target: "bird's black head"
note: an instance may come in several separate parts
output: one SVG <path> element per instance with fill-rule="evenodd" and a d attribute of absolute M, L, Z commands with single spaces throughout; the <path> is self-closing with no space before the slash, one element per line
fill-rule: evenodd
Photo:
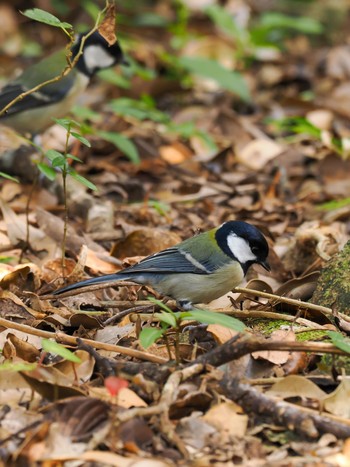
<path fill-rule="evenodd" d="M 78 60 L 77 67 L 79 71 L 90 77 L 100 70 L 111 67 L 119 63 L 123 63 L 124 58 L 122 50 L 117 42 L 110 46 L 103 36 L 97 31 L 96 31 L 87 38 L 84 43 L 83 53 Z M 72 52 L 73 58 L 77 55 L 80 49 L 82 39 L 87 34 L 80 34 L 72 47 Z"/>
<path fill-rule="evenodd" d="M 250 266 L 255 263 L 261 264 L 266 270 L 270 271 L 270 267 L 267 259 L 269 251 L 268 243 L 262 233 L 257 228 L 252 225 L 242 221 L 230 221 L 221 225 L 216 232 L 216 240 L 223 251 L 231 258 L 239 261 L 245 273 L 246 273 Z"/>

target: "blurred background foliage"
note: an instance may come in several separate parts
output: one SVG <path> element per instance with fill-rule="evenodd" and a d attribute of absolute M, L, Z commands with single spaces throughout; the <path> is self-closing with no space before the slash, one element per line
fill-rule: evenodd
<path fill-rule="evenodd" d="M 286 84 L 292 82 L 297 94 L 304 101 L 313 100 L 315 86 L 311 82 L 309 66 L 314 63 L 313 72 L 322 72 L 322 47 L 347 43 L 344 31 L 349 30 L 349 6 L 347 1 L 312 0 L 128 0 L 118 0 L 116 4 L 118 15 L 118 37 L 128 57 L 129 65 L 117 70 L 103 70 L 99 77 L 117 87 L 107 95 L 110 111 L 126 120 L 139 121 L 149 120 L 159 124 L 164 133 L 177 135 L 185 140 L 195 136 L 202 140 L 210 152 L 217 149 L 216 142 L 208 133 L 194 124 L 191 117 L 175 123 L 169 110 L 175 111 L 185 103 L 187 98 L 193 103 L 197 98 L 208 105 L 213 104 L 211 98 L 215 95 L 216 102 L 228 94 L 232 100 L 232 108 L 240 114 L 252 113 L 262 103 L 257 96 L 263 88 L 274 86 L 283 94 Z M 57 29 L 31 21 L 17 13 L 29 8 L 41 8 L 73 24 L 76 32 L 88 30 L 105 4 L 103 0 L 37 0 L 37 1 L 0 2 L 0 15 L 2 26 L 0 32 L 0 84 L 4 84 L 16 71 L 18 67 L 22 68 L 65 43 L 66 37 Z M 138 152 L 118 133 L 105 131 L 99 135 L 114 144 L 134 162 L 139 162 Z M 74 115 L 84 126 L 85 134 L 93 133 L 91 122 L 99 121 L 99 114 L 90 110 L 89 106 L 79 106 L 74 109 Z M 317 47 L 319 51 L 314 57 L 312 50 Z M 273 119 L 277 115 L 264 115 Z M 187 90 L 193 94 L 188 98 Z"/>

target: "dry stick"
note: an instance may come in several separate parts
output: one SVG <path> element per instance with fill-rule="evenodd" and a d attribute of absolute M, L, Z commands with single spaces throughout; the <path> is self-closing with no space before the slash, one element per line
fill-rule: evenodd
<path fill-rule="evenodd" d="M 155 306 L 149 302 L 148 303 L 147 305 L 141 305 L 132 307 L 125 310 L 123 310 L 115 314 L 111 317 L 104 321 L 104 326 L 110 325 L 122 318 L 132 313 L 136 313 L 142 311 L 142 310 L 146 310 Z"/>
<path fill-rule="evenodd" d="M 129 307 L 134 306 L 132 307 L 151 306 L 149 305 L 155 306 L 149 302 L 151 301 L 145 300 L 138 300 L 134 301 L 130 300 L 103 300 L 99 302 L 101 306 L 105 306 L 107 308 L 116 308 Z"/>
<path fill-rule="evenodd" d="M 295 342 L 277 341 L 255 338 L 248 334 L 238 334 L 220 346 L 198 357 L 192 364 L 195 363 L 209 364 L 216 367 L 237 359 L 247 354 L 263 350 L 291 351 L 306 352 L 328 353 L 348 356 L 349 354 L 331 344 L 327 344 L 314 342 Z"/>
<path fill-rule="evenodd" d="M 310 310 L 318 311 L 328 316 L 334 317 L 333 309 L 326 307 L 306 302 L 299 300 L 289 298 L 268 293 L 251 289 L 241 287 L 237 287 L 233 290 L 236 292 L 243 293 L 249 295 L 259 296 L 263 298 L 267 298 L 279 302 L 297 306 L 297 307 L 304 308 Z M 350 322 L 350 316 L 347 316 L 341 313 L 338 313 L 339 316 L 346 321 Z"/>
<path fill-rule="evenodd" d="M 78 338 L 66 334 L 62 332 L 58 332 L 54 333 L 33 328 L 27 325 L 15 323 L 0 317 L 0 327 L 2 326 L 7 329 L 14 329 L 31 335 L 35 335 L 42 338 L 53 339 L 60 342 L 76 345 Z M 168 360 L 161 357 L 157 356 L 141 351 L 116 345 L 108 344 L 88 339 L 80 339 L 84 343 L 98 349 L 115 352 L 142 360 L 151 362 L 164 364 L 168 362 Z"/>
<path fill-rule="evenodd" d="M 262 393 L 258 390 L 246 384 L 240 383 L 238 379 L 227 376 L 222 380 L 220 385 L 225 395 L 240 405 L 246 413 L 249 413 L 265 417 L 265 422 L 267 417 L 271 419 L 276 423 L 309 438 L 315 439 L 324 433 L 332 433 L 338 438 L 346 438 L 350 437 L 350 421 L 330 414 L 320 414 L 311 409 L 294 405 L 286 402 L 274 399 Z"/>

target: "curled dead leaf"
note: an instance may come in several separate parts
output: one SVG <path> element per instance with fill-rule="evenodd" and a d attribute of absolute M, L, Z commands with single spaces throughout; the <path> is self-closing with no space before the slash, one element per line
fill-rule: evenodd
<path fill-rule="evenodd" d="M 109 3 L 105 16 L 102 22 L 98 28 L 98 32 L 105 38 L 109 45 L 115 44 L 117 40 L 116 31 L 116 8 L 114 3 Z"/>

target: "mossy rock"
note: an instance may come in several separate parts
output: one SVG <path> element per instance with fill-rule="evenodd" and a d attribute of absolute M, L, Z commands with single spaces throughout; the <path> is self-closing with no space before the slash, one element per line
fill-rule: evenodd
<path fill-rule="evenodd" d="M 332 258 L 322 270 L 311 300 L 312 303 L 331 308 L 336 312 L 340 312 L 350 315 L 350 242 L 349 240 L 342 250 Z"/>

